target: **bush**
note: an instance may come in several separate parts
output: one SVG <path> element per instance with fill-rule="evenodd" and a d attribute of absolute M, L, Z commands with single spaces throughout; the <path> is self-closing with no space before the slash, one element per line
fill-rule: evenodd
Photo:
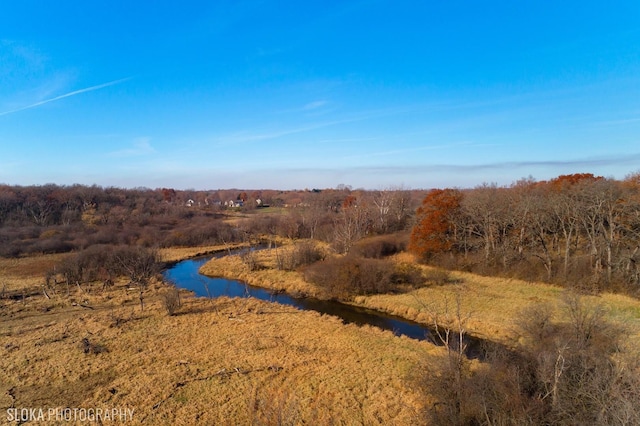
<path fill-rule="evenodd" d="M 123 275 L 128 276 L 132 283 L 140 285 L 144 287 L 153 276 L 160 272 L 162 265 L 158 258 L 157 251 L 140 247 L 135 247 L 123 246 L 114 251 L 111 261 L 114 266 L 114 270 L 118 272 L 118 275 Z"/>
<path fill-rule="evenodd" d="M 310 265 L 305 271 L 305 279 L 324 289 L 329 297 L 346 300 L 358 295 L 367 295 L 397 292 L 402 284 L 415 285 L 422 282 L 420 271 L 407 265 L 395 265 L 392 261 L 381 259 L 369 259 L 353 255 L 330 259 Z"/>
<path fill-rule="evenodd" d="M 393 276 L 393 280 L 396 284 L 401 285 L 408 285 L 415 288 L 421 286 L 425 284 L 425 279 L 422 272 L 420 268 L 414 265 L 405 263 L 395 265 Z"/>
<path fill-rule="evenodd" d="M 107 348 L 101 344 L 90 342 L 88 338 L 83 338 L 82 341 L 82 348 L 84 353 L 87 354 L 98 354 L 106 352 L 108 352 Z"/>
<path fill-rule="evenodd" d="M 173 286 L 172 288 L 165 292 L 163 296 L 163 304 L 169 316 L 173 316 L 181 305 L 179 290 Z"/>
<path fill-rule="evenodd" d="M 305 241 L 296 244 L 292 249 L 285 249 L 278 259 L 278 268 L 284 270 L 294 270 L 300 267 L 312 264 L 319 261 L 323 260 L 325 256 L 322 250 L 317 247 L 312 241 Z"/>
<path fill-rule="evenodd" d="M 369 238 L 359 241 L 351 248 L 351 253 L 367 258 L 373 258 L 378 259 L 396 254 L 405 250 L 408 243 L 408 236 L 403 234 L 396 234 L 392 235 L 386 235 Z"/>
<path fill-rule="evenodd" d="M 243 264 L 247 267 L 248 271 L 251 272 L 263 269 L 263 265 L 261 265 L 256 254 L 252 249 L 248 249 L 239 255 L 241 259 Z"/>
<path fill-rule="evenodd" d="M 60 274 L 67 285 L 76 284 L 100 280 L 106 283 L 111 281 L 118 276 L 127 276 L 133 284 L 145 286 L 151 278 L 161 270 L 162 265 L 158 260 L 156 251 L 139 247 L 120 246 L 114 247 L 107 245 L 95 245 L 72 256 L 66 257 L 49 273 L 50 277 Z"/>
<path fill-rule="evenodd" d="M 71 242 L 63 241 L 55 237 L 47 239 L 38 241 L 33 244 L 29 249 L 29 253 L 42 253 L 46 254 L 59 253 L 65 253 L 70 251 L 74 249 L 75 247 Z"/>
<path fill-rule="evenodd" d="M 454 284 L 460 282 L 453 277 L 449 271 L 442 269 L 429 269 L 425 274 L 424 278 L 431 284 L 439 285 Z"/>

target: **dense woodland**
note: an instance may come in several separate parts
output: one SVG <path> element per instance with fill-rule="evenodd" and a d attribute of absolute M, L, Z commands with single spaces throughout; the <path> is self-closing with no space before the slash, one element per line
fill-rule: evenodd
<path fill-rule="evenodd" d="M 418 221 L 412 232 L 410 248 L 428 260 L 445 266 L 489 274 L 505 274 L 527 279 L 561 283 L 592 291 L 609 290 L 626 291 L 636 295 L 640 286 L 640 174 L 632 174 L 622 181 L 597 177 L 591 174 L 562 175 L 549 181 L 537 182 L 532 179 L 524 179 L 508 187 L 483 185 L 470 190 L 446 189 L 433 190 L 428 193 L 417 212 Z"/>
<path fill-rule="evenodd" d="M 280 191 L 246 191 L 236 190 L 202 191 L 178 191 L 171 189 L 136 189 L 104 188 L 96 186 L 51 186 L 0 186 L 0 256 L 8 257 L 29 254 L 66 252 L 85 249 L 95 244 L 126 245 L 150 247 L 189 246 L 243 241 L 261 234 L 279 235 L 290 238 L 311 238 L 334 243 L 340 252 L 346 252 L 354 242 L 366 235 L 400 231 L 408 226 L 423 193 L 403 190 L 373 191 L 353 191 L 348 187 L 326 190 Z M 243 217 L 241 221 L 224 221 L 234 217 Z"/>
<path fill-rule="evenodd" d="M 334 189 L 293 191 L 257 190 L 178 191 L 171 189 L 127 189 L 92 186 L 0 186 L 0 255 L 7 258 L 29 254 L 80 251 L 93 246 L 134 246 L 150 248 L 256 241 L 263 235 L 277 235 L 293 239 L 309 238 L 329 243 L 336 252 L 360 255 L 350 264 L 366 262 L 360 258 L 383 257 L 408 247 L 423 260 L 447 268 L 551 282 L 593 291 L 611 290 L 637 294 L 640 284 L 640 174 L 635 173 L 620 181 L 587 174 L 564 175 L 542 183 L 529 178 L 504 187 L 486 184 L 470 189 L 438 189 L 423 191 L 400 188 L 374 191 L 353 189 L 344 185 Z M 387 242 L 378 242 L 373 250 L 357 244 L 364 237 L 391 235 Z"/>

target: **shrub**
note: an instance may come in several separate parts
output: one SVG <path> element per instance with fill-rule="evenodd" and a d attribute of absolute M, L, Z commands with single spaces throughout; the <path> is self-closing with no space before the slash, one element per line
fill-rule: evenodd
<path fill-rule="evenodd" d="M 108 351 L 106 347 L 100 344 L 92 342 L 90 342 L 88 338 L 83 338 L 82 341 L 82 348 L 84 353 L 87 354 L 98 354 L 103 353 Z"/>
<path fill-rule="evenodd" d="M 252 249 L 248 249 L 239 255 L 243 263 L 247 268 L 249 272 L 256 271 L 262 269 L 263 267 L 258 260 L 256 253 Z"/>
<path fill-rule="evenodd" d="M 163 304 L 169 316 L 173 316 L 181 305 L 179 290 L 175 287 L 172 288 L 165 292 L 163 296 Z"/>
<path fill-rule="evenodd" d="M 63 241 L 58 238 L 54 236 L 54 237 L 48 239 L 37 241 L 31 245 L 28 251 L 30 253 L 42 253 L 46 254 L 57 253 L 63 253 L 68 252 L 74 249 L 75 247 L 71 242 Z"/>
<path fill-rule="evenodd" d="M 429 269 L 425 274 L 424 278 L 430 283 L 437 285 L 442 285 L 458 283 L 459 281 L 453 277 L 449 271 L 442 269 Z"/>
<path fill-rule="evenodd" d="M 115 249 L 111 260 L 114 266 L 114 270 L 118 272 L 118 275 L 124 275 L 128 276 L 132 283 L 140 285 L 144 287 L 152 277 L 160 271 L 162 265 L 159 261 L 157 251 L 140 247 L 121 246 L 116 251 Z"/>
<path fill-rule="evenodd" d="M 139 247 L 132 247 L 124 246 L 114 247 L 106 245 L 94 245 L 83 251 L 64 259 L 49 272 L 50 276 L 60 275 L 67 286 L 100 280 L 106 283 L 111 282 L 116 276 L 127 276 L 133 284 L 145 286 L 152 277 L 160 271 L 162 265 L 158 260 L 156 251 Z"/>
<path fill-rule="evenodd" d="M 414 265 L 408 263 L 396 264 L 392 278 L 394 282 L 399 285 L 408 285 L 412 287 L 416 287 L 421 286 L 425 283 L 425 279 L 421 270 L 421 269 Z"/>
<path fill-rule="evenodd" d="M 369 238 L 359 241 L 351 248 L 351 253 L 367 258 L 373 258 L 377 259 L 393 255 L 403 251 L 406 249 L 408 241 L 408 236 L 403 234 L 395 234 L 393 235 L 386 235 Z"/>
<path fill-rule="evenodd" d="M 278 268 L 291 271 L 296 269 L 299 267 L 309 265 L 319 261 L 323 260 L 325 256 L 323 251 L 310 241 L 305 241 L 296 244 L 294 247 L 288 250 L 285 249 L 279 256 L 278 261 Z"/>
<path fill-rule="evenodd" d="M 399 284 L 410 284 L 415 281 L 421 281 L 416 272 L 405 266 L 399 267 L 389 260 L 377 259 L 369 259 L 352 255 L 330 259 L 310 265 L 305 271 L 305 279 L 324 289 L 329 297 L 348 300 L 354 296 L 386 293 L 399 291 Z M 406 278 L 412 282 L 405 282 Z"/>

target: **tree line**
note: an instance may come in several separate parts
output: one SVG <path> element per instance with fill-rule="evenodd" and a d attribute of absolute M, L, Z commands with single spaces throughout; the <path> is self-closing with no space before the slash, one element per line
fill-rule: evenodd
<path fill-rule="evenodd" d="M 623 181 L 586 174 L 563 175 L 548 181 L 537 182 L 531 178 L 521 180 L 506 188 L 485 184 L 469 190 L 448 188 L 431 190 L 423 200 L 417 211 L 417 222 L 412 231 L 410 249 L 426 260 L 450 267 L 488 274 L 502 274 L 533 280 L 543 280 L 556 283 L 580 284 L 590 290 L 621 290 L 635 292 L 640 288 L 640 173 L 628 175 Z"/>
<path fill-rule="evenodd" d="M 21 187 L 20 186 L 0 186 L 0 256 L 13 257 L 28 254 L 69 252 L 86 249 L 94 245 L 125 245 L 149 247 L 162 247 L 176 245 L 197 245 L 225 239 L 231 241 L 237 239 L 232 229 L 220 221 L 214 220 L 219 214 L 212 209 L 190 209 L 182 203 L 166 201 L 161 190 L 105 188 L 94 186 L 64 186 L 52 185 Z"/>
<path fill-rule="evenodd" d="M 446 188 L 427 191 L 396 188 L 381 190 L 356 190 L 344 185 L 334 189 L 294 191 L 259 190 L 180 191 L 168 188 L 153 189 L 141 188 L 126 189 L 76 185 L 12 186 L 0 185 L 0 256 L 82 250 L 97 244 L 142 246 L 147 247 L 190 246 L 241 241 L 264 235 L 278 235 L 293 239 L 308 238 L 328 242 L 337 253 L 349 253 L 358 241 L 366 237 L 412 231 L 409 248 L 423 260 L 448 268 L 564 284 L 578 284 L 593 290 L 636 291 L 640 284 L 640 173 L 632 174 L 620 181 L 585 173 L 566 175 L 540 182 L 528 177 L 508 186 L 484 184 L 471 189 Z M 226 198 L 244 200 L 241 220 L 227 221 L 230 211 L 223 206 Z M 280 209 L 270 213 L 258 208 L 257 201 Z"/>
<path fill-rule="evenodd" d="M 367 235 L 397 232 L 411 225 L 415 209 L 424 192 L 398 189 L 376 191 L 354 190 L 348 187 L 322 190 L 285 191 L 267 190 L 253 191 L 236 189 L 207 191 L 137 188 L 129 189 L 80 185 L 64 186 L 50 184 L 39 186 L 18 186 L 0 185 L 0 256 L 10 257 L 27 254 L 68 252 L 85 249 L 94 245 L 125 245 L 149 247 L 192 246 L 242 241 L 260 234 L 269 234 L 292 238 L 309 238 L 330 242 L 339 252 L 347 252 L 354 242 Z M 240 200 L 244 202 L 241 208 L 228 209 L 225 200 Z M 265 204 L 279 209 L 276 213 L 257 214 Z M 239 211 L 243 219 L 232 222 L 224 220 Z"/>

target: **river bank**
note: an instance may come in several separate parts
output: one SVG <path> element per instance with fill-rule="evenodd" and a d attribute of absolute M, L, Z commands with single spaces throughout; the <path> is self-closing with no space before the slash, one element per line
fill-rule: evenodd
<path fill-rule="evenodd" d="M 537 304 L 557 305 L 562 303 L 562 297 L 566 290 L 558 286 L 493 277 L 486 277 L 468 273 L 451 271 L 449 284 L 428 283 L 425 287 L 399 294 L 385 294 L 356 297 L 346 303 L 400 317 L 428 326 L 433 326 L 435 322 L 456 328 L 458 320 L 463 320 L 466 332 L 473 336 L 509 346 L 517 339 L 517 322 L 529 306 Z M 289 294 L 297 297 L 306 296 L 322 299 L 328 297 L 321 289 L 305 281 L 302 273 L 298 271 L 285 271 L 276 269 L 276 259 L 287 247 L 279 247 L 280 254 L 273 249 L 255 251 L 253 261 L 260 266 L 251 271 L 240 256 L 229 256 L 213 259 L 201 267 L 200 272 L 207 276 L 241 280 L 251 285 Z M 626 296 L 611 294 L 603 294 L 595 296 L 585 296 L 587 303 L 602 305 L 607 313 L 607 318 L 627 328 L 632 342 L 640 347 L 640 301 Z M 413 264 L 421 268 L 426 278 L 436 269 L 425 265 L 419 265 L 411 255 L 403 253 L 391 258 L 396 262 Z"/>
<path fill-rule="evenodd" d="M 208 246 L 186 247 L 171 247 L 158 249 L 158 256 L 160 261 L 167 263 L 172 263 L 196 257 L 205 256 L 237 249 L 245 247 L 249 247 L 249 243 L 235 243 L 231 244 L 215 245 Z"/>

